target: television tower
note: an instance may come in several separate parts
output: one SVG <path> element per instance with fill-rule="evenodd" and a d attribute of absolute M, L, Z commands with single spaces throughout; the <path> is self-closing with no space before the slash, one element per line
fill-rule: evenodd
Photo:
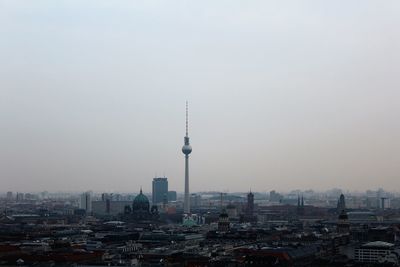
<path fill-rule="evenodd" d="M 184 138 L 184 146 L 182 147 L 182 151 L 185 155 L 185 181 L 184 202 L 184 213 L 189 214 L 190 214 L 190 205 L 189 184 L 189 155 L 192 151 L 192 147 L 190 146 L 188 132 L 188 103 L 186 100 L 186 135 Z"/>

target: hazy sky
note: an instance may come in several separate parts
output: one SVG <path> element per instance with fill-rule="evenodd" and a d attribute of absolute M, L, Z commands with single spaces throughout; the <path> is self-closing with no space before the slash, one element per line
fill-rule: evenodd
<path fill-rule="evenodd" d="M 191 190 L 258 191 L 336 187 L 361 190 L 382 187 L 393 190 L 400 188 L 400 0 L 274 1 L 173 1 L 104 1 L 62 0 L 36 1 L 0 0 L 0 190 L 55 190 L 138 191 L 141 185 L 145 191 L 151 191 L 151 179 L 156 175 L 167 175 L 171 190 L 183 191 L 184 157 L 180 149 L 183 144 L 186 99 L 190 104 L 190 134 L 193 151 L 191 158 Z"/>

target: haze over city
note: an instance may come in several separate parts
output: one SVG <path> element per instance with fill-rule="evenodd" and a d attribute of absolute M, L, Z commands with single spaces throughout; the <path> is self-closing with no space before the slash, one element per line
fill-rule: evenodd
<path fill-rule="evenodd" d="M 184 157 L 181 150 L 185 133 L 185 100 L 189 101 L 189 130 L 193 151 L 191 155 L 191 190 L 256 191 L 307 189 L 321 190 L 336 187 L 351 190 L 383 188 L 396 191 L 399 187 L 400 145 L 399 65 L 400 61 L 399 1 L 253 1 L 200 1 L 196 2 L 164 1 L 0 1 L 0 178 L 0 187 L 5 190 L 126 191 L 150 190 L 152 178 L 167 175 L 170 188 L 183 192 L 184 170 Z"/>

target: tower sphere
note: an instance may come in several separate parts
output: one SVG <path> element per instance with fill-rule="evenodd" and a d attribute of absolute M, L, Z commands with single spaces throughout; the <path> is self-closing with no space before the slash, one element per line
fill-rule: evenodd
<path fill-rule="evenodd" d="M 189 155 L 192 151 L 192 147 L 189 145 L 185 145 L 182 147 L 182 151 L 185 155 Z"/>

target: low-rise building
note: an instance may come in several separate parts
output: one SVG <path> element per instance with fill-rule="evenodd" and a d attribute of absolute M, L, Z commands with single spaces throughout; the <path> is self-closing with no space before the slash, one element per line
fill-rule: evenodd
<path fill-rule="evenodd" d="M 380 241 L 373 241 L 375 242 L 370 242 L 355 248 L 355 252 L 354 254 L 355 260 L 359 262 L 370 263 L 396 262 L 398 262 L 398 253 L 396 252 L 395 245 L 391 243 Z"/>

